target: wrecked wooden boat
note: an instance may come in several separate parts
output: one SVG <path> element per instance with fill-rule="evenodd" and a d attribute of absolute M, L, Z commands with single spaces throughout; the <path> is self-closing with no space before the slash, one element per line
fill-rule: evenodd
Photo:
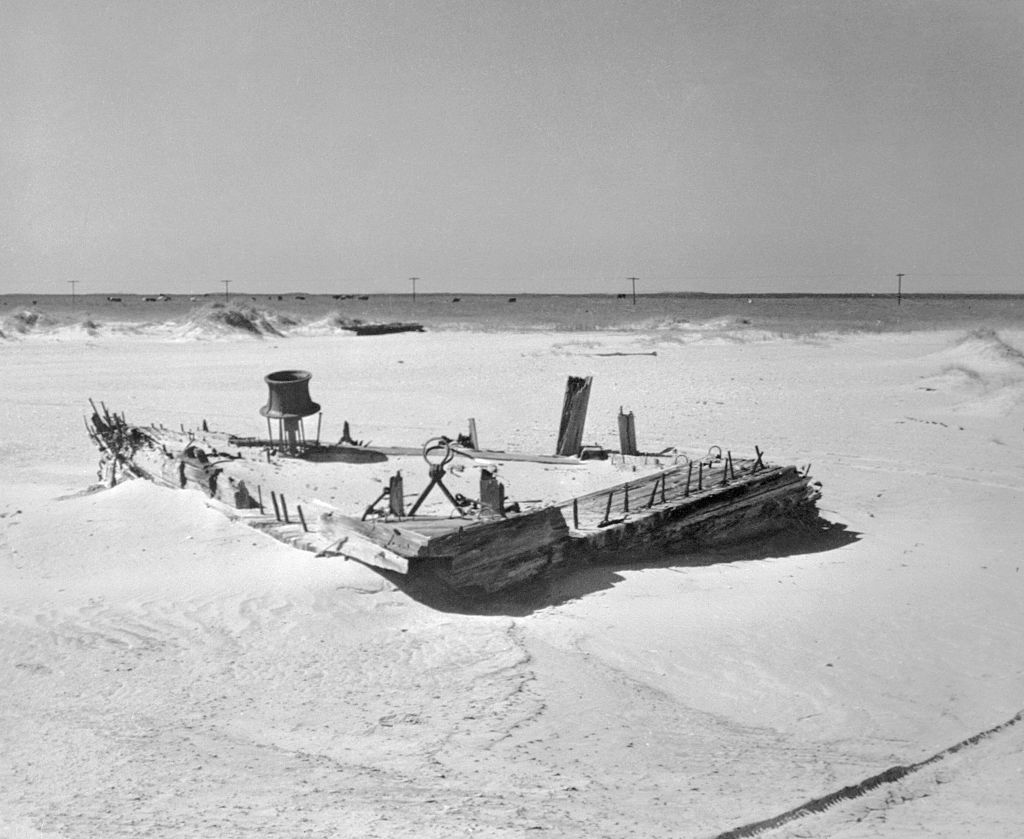
<path fill-rule="evenodd" d="M 511 453 L 480 448 L 473 419 L 468 434 L 433 438 L 421 446 L 370 446 L 352 439 L 347 422 L 338 443 L 321 443 L 321 407 L 309 397 L 309 372 L 290 370 L 267 374 L 268 401 L 259 411 L 267 420 L 267 437 L 244 437 L 210 429 L 205 421 L 196 429 L 134 424 L 101 403 L 86 421 L 88 432 L 101 451 L 100 475 L 107 485 L 140 477 L 166 487 L 198 491 L 221 511 L 300 549 L 353 559 L 397 574 L 431 574 L 458 590 L 496 592 L 558 569 L 638 552 L 678 550 L 684 563 L 686 550 L 753 539 L 772 532 L 815 523 L 820 489 L 805 469 L 768 464 L 757 446 L 750 457 L 739 457 L 715 445 L 703 455 L 672 449 L 655 454 L 638 452 L 632 414 L 619 413 L 619 451 L 582 443 L 591 379 L 569 378 L 555 454 Z M 307 439 L 304 420 L 317 414 L 316 437 Z M 508 486 L 516 487 L 517 498 L 509 497 Z M 406 483 L 420 487 L 407 494 Z"/>

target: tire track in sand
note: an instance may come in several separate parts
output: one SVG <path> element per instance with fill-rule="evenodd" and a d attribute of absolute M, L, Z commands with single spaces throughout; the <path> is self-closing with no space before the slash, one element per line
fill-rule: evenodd
<path fill-rule="evenodd" d="M 894 783 L 928 766 L 939 762 L 963 750 L 999 733 L 1024 720 L 1024 709 L 1004 722 L 969 737 L 921 761 L 905 765 L 894 766 L 852 785 L 806 802 L 802 805 L 767 819 L 747 824 L 715 835 L 714 839 L 746 839 L 781 827 L 795 820 L 822 813 L 843 801 L 856 799 L 881 786 Z"/>

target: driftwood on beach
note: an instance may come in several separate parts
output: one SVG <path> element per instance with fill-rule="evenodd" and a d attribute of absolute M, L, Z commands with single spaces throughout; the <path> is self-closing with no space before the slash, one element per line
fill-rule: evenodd
<path fill-rule="evenodd" d="M 351 320 L 341 320 L 338 324 L 343 330 L 350 331 L 360 336 L 368 336 L 407 332 L 425 332 L 423 324 L 412 322 L 368 323 L 357 319 Z"/>

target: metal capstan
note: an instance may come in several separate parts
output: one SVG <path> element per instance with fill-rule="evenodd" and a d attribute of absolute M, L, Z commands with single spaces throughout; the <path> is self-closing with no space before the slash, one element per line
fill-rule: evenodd
<path fill-rule="evenodd" d="M 269 438 L 281 448 L 293 454 L 306 444 L 306 436 L 303 422 L 304 418 L 320 412 L 321 405 L 312 401 L 308 390 L 311 373 L 300 370 L 284 370 L 268 374 L 265 378 L 269 391 L 267 404 L 259 409 L 260 414 L 267 418 Z M 277 434 L 275 435 L 271 420 L 277 419 Z"/>

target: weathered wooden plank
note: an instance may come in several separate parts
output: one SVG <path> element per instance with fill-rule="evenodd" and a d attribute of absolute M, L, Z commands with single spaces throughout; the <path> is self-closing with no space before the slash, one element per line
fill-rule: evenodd
<path fill-rule="evenodd" d="M 364 521 L 345 515 L 332 506 L 321 501 L 313 500 L 310 504 L 322 518 L 326 516 L 375 543 L 406 557 L 414 557 L 420 554 L 429 539 L 406 525 L 406 521 L 392 523 L 375 520 Z"/>
<path fill-rule="evenodd" d="M 618 424 L 620 447 L 620 452 L 624 455 L 638 455 L 635 427 L 635 417 L 632 412 L 624 413 L 620 405 L 620 411 L 618 415 Z"/>
<path fill-rule="evenodd" d="M 376 567 L 404 574 L 408 572 L 408 559 L 368 538 L 352 529 L 344 519 L 332 517 L 329 513 L 320 516 L 318 526 L 327 543 L 317 555 L 338 555 L 345 556 Z"/>
<path fill-rule="evenodd" d="M 688 468 L 684 465 L 675 466 L 663 471 L 624 482 L 605 489 L 579 496 L 575 499 L 576 513 L 579 528 L 594 527 L 603 520 L 620 518 L 628 513 L 634 513 L 646 508 L 653 491 L 657 488 L 653 507 L 692 503 L 691 500 L 721 491 L 724 464 L 704 472 L 703 489 L 698 489 L 697 478 L 692 478 L 689 494 L 686 489 Z M 778 473 L 778 469 L 764 469 L 755 474 L 748 469 L 744 472 L 744 465 L 754 461 L 736 462 L 736 477 L 732 482 L 765 480 Z M 557 504 L 568 517 L 568 509 L 574 504 L 572 499 Z M 625 508 L 628 486 L 629 509 Z"/>
<path fill-rule="evenodd" d="M 481 550 L 493 550 L 497 556 L 548 545 L 557 540 L 568 536 L 568 528 L 559 511 L 551 506 L 539 510 L 501 519 L 479 521 L 453 532 L 431 539 L 422 555 L 443 556 L 466 556 Z"/>
<path fill-rule="evenodd" d="M 813 495 L 806 478 L 791 468 L 771 481 L 744 486 L 733 486 L 700 499 L 696 504 L 667 506 L 661 509 L 653 509 L 600 530 L 577 532 L 577 541 L 595 550 L 617 549 L 626 546 L 654 546 L 697 537 L 695 541 L 722 542 L 740 538 L 754 532 L 768 532 L 785 524 L 786 520 L 781 514 L 788 508 L 799 514 L 802 504 L 809 513 L 813 508 Z M 750 516 L 761 517 L 754 528 L 741 529 L 738 524 Z"/>
<path fill-rule="evenodd" d="M 556 447 L 556 454 L 564 456 L 577 455 L 582 445 L 582 440 L 589 400 L 592 377 L 585 378 L 570 376 L 567 382 Z"/>

